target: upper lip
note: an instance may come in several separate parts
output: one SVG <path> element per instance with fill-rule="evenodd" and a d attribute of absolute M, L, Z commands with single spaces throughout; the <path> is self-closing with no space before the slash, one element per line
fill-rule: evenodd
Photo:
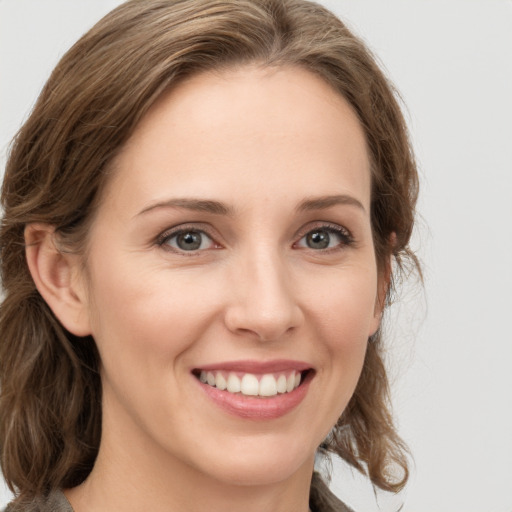
<path fill-rule="evenodd" d="M 301 361 L 280 359 L 278 360 L 263 361 L 251 360 L 246 360 L 228 361 L 198 366 L 193 369 L 195 370 L 212 371 L 227 371 L 249 373 L 260 374 L 281 372 L 293 370 L 301 372 L 312 368 L 311 364 Z"/>

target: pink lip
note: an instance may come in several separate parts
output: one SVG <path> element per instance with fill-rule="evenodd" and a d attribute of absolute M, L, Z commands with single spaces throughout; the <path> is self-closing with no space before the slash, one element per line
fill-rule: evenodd
<path fill-rule="evenodd" d="M 276 419 L 285 415 L 297 407 L 303 400 L 307 394 L 310 383 L 314 377 L 314 371 L 309 371 L 300 386 L 290 392 L 277 395 L 273 397 L 258 397 L 246 396 L 239 393 L 230 393 L 201 382 L 194 377 L 197 383 L 211 401 L 216 405 L 228 413 L 243 419 L 248 419 L 258 421 Z M 293 370 L 298 371 L 312 370 L 312 366 L 302 362 L 287 360 L 276 360 L 267 362 L 245 361 L 238 361 L 214 364 L 200 367 L 203 371 L 228 371 L 260 374 L 282 372 Z"/>
<path fill-rule="evenodd" d="M 225 371 L 240 372 L 258 374 L 284 372 L 293 370 L 301 372 L 312 368 L 310 364 L 301 361 L 287 360 L 281 359 L 283 360 L 261 361 L 244 360 L 223 362 L 197 367 L 196 370 L 213 371 Z"/>

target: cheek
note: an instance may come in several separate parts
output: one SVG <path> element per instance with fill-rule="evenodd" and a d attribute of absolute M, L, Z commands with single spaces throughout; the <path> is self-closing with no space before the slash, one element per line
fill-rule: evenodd
<path fill-rule="evenodd" d="M 318 310 L 315 335 L 316 339 L 316 351 L 321 362 L 318 366 L 317 382 L 320 390 L 314 407 L 311 411 L 311 417 L 317 418 L 311 423 L 316 425 L 319 435 L 317 439 L 320 443 L 326 437 L 347 406 L 355 390 L 363 368 L 368 341 L 368 329 L 371 321 L 374 304 L 368 297 L 362 299 L 360 295 L 349 293 L 345 287 L 324 296 L 324 307 Z"/>
<path fill-rule="evenodd" d="M 348 348 L 353 344 L 359 344 L 362 339 L 365 343 L 373 332 L 376 320 L 375 308 L 377 297 L 377 280 L 375 271 L 370 267 L 340 275 L 337 279 L 333 278 L 327 283 L 309 295 L 309 302 L 311 309 L 315 310 L 318 322 L 325 332 L 327 337 L 335 347 Z"/>
<path fill-rule="evenodd" d="M 376 278 L 370 268 L 367 272 L 361 272 L 358 279 L 356 272 L 353 279 L 339 279 L 337 286 L 325 287 L 323 292 L 316 297 L 312 297 L 311 303 L 316 312 L 316 334 L 323 342 L 326 358 L 329 362 L 326 368 L 331 380 L 330 386 L 333 391 L 332 400 L 337 404 L 334 408 L 340 412 L 346 405 L 355 388 L 363 366 L 369 336 L 374 332 L 375 322 Z"/>
<path fill-rule="evenodd" d="M 94 285 L 92 311 L 93 336 L 97 341 L 101 353 L 110 350 L 123 350 L 128 358 L 128 350 L 141 362 L 153 355 L 176 355 L 185 350 L 204 330 L 216 313 L 214 306 L 218 299 L 215 286 L 194 276 L 157 268 L 150 268 L 137 272 L 131 271 L 121 262 L 114 267 L 105 265 L 97 266 L 93 280 Z"/>
<path fill-rule="evenodd" d="M 332 311 L 326 314 L 322 323 L 324 332 L 324 337 L 329 358 L 333 377 L 343 381 L 350 393 L 354 387 L 361 371 L 368 341 L 369 318 L 368 314 L 362 314 L 362 310 L 357 308 L 357 304 L 345 302 L 338 312 Z"/>

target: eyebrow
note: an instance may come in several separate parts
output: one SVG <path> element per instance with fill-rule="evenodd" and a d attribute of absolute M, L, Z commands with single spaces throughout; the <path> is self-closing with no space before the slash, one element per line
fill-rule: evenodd
<path fill-rule="evenodd" d="M 307 199 L 298 205 L 297 210 L 302 212 L 307 211 L 328 209 L 334 206 L 341 205 L 353 206 L 364 211 L 366 211 L 362 203 L 351 195 L 328 195 L 326 196 L 316 197 L 309 199 Z"/>
<path fill-rule="evenodd" d="M 177 198 L 163 201 L 152 204 L 146 207 L 136 215 L 141 215 L 158 208 L 176 208 L 218 215 L 233 216 L 234 212 L 232 208 L 218 201 L 210 200 L 193 199 L 185 198 Z"/>
<path fill-rule="evenodd" d="M 155 203 L 147 206 L 136 215 L 142 215 L 153 210 L 161 208 L 174 208 L 226 216 L 234 216 L 234 209 L 224 203 L 213 200 L 206 200 L 187 198 L 176 198 Z M 339 205 L 346 205 L 353 206 L 364 211 L 366 210 L 360 201 L 349 195 L 329 195 L 327 196 L 316 197 L 304 200 L 297 206 L 296 211 L 301 212 L 319 210 L 324 210 Z"/>

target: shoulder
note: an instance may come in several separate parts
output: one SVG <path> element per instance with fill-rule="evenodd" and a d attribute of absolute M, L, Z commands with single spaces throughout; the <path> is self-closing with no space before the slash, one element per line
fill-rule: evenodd
<path fill-rule="evenodd" d="M 55 491 L 45 497 L 39 497 L 29 502 L 23 502 L 19 503 L 13 502 L 8 505 L 2 512 L 74 512 L 69 502 L 61 491 Z"/>

